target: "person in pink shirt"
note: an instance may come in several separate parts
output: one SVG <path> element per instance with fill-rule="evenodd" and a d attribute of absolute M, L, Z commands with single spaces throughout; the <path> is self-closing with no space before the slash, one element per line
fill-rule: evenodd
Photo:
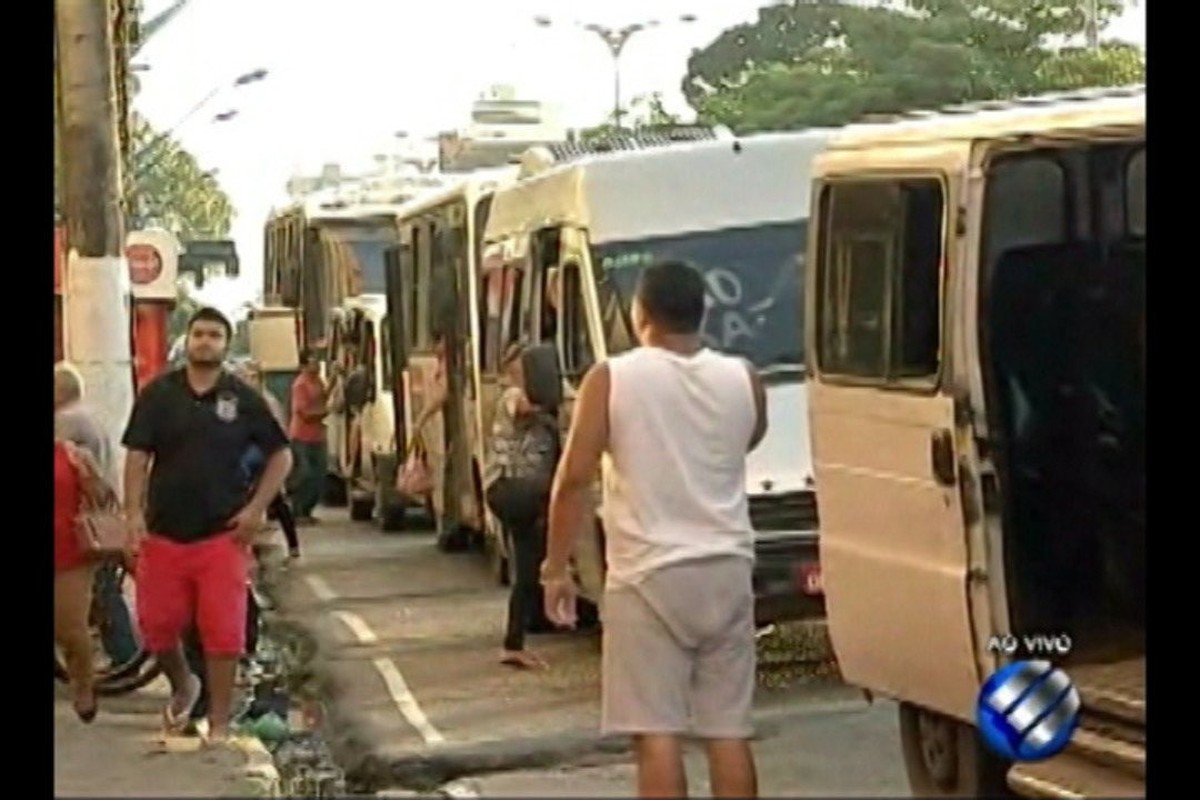
<path fill-rule="evenodd" d="M 327 452 L 324 420 L 327 413 L 327 394 L 325 385 L 320 375 L 320 365 L 316 354 L 307 349 L 301 352 L 301 371 L 293 383 L 291 390 L 291 411 L 289 431 L 298 473 L 293 497 L 298 524 L 312 525 L 317 521 L 313 515 L 322 494 L 327 468 Z"/>

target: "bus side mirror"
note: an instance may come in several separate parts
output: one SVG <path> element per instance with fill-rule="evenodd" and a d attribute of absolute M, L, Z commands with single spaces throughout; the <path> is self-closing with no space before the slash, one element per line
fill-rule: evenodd
<path fill-rule="evenodd" d="M 562 376 L 559 366 L 557 349 L 553 343 L 540 343 L 529 347 L 522 353 L 522 365 L 524 374 L 526 393 L 531 403 L 552 412 L 556 412 L 563 400 Z"/>

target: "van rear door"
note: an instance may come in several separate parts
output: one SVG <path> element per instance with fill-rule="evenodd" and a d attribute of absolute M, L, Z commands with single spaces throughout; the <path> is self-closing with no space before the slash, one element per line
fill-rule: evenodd
<path fill-rule="evenodd" d="M 979 685 L 967 584 L 968 549 L 959 490 L 958 440 L 954 402 L 941 388 L 947 383 L 946 265 L 954 241 L 957 200 L 951 164 L 942 156 L 907 174 L 869 172 L 823 180 L 817 185 L 818 231 L 809 246 L 807 350 L 815 364 L 810 395 L 810 420 L 821 517 L 820 556 L 831 637 L 843 677 L 850 683 L 960 718 L 971 718 Z"/>

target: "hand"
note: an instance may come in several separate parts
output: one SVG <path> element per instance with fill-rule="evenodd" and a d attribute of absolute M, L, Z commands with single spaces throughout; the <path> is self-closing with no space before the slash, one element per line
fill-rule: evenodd
<path fill-rule="evenodd" d="M 147 528 L 144 513 L 140 511 L 126 512 L 125 518 L 129 536 L 128 545 L 128 556 L 134 556 L 139 552 L 143 541 L 147 534 Z"/>
<path fill-rule="evenodd" d="M 569 576 L 565 577 L 542 580 L 546 617 L 559 628 L 574 629 L 577 623 L 577 590 L 573 580 Z"/>
<path fill-rule="evenodd" d="M 228 522 L 227 527 L 233 531 L 236 538 L 242 542 L 248 544 L 252 543 L 254 538 L 264 527 L 266 520 L 266 510 L 253 503 L 246 506 Z"/>

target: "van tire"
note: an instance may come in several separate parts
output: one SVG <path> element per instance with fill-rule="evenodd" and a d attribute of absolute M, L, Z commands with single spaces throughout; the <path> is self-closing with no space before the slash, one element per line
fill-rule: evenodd
<path fill-rule="evenodd" d="M 899 722 L 903 757 L 913 797 L 1009 797 L 1014 796 L 1007 784 L 1006 776 L 1009 766 L 987 749 L 974 727 L 960 721 L 910 703 L 900 703 L 899 708 Z"/>

